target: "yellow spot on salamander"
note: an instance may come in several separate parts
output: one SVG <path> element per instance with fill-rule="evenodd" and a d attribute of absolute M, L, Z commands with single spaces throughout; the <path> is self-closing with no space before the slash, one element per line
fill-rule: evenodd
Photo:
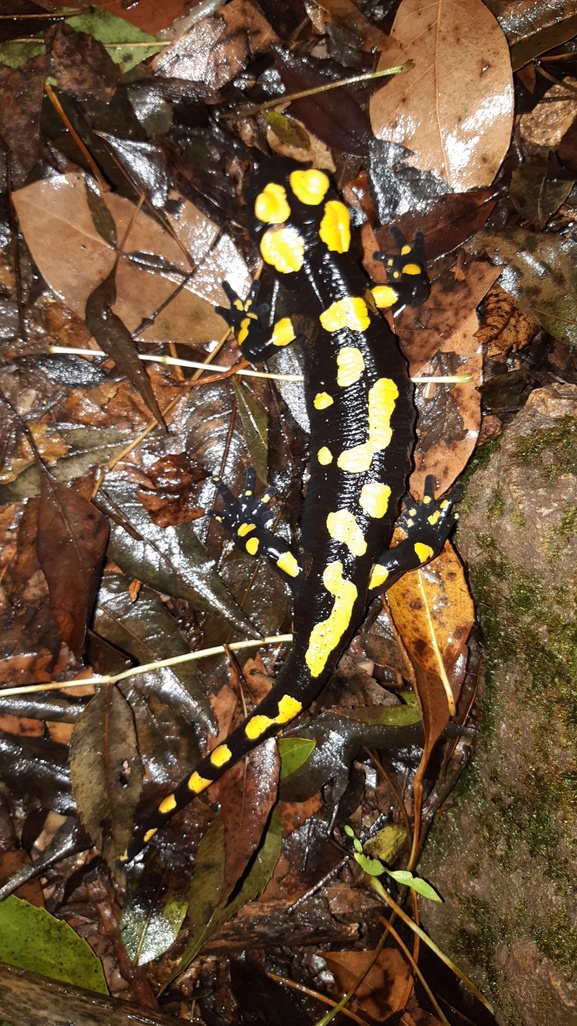
<path fill-rule="evenodd" d="M 408 263 L 402 267 L 402 273 L 410 275 L 420 275 L 422 272 L 421 268 L 418 264 L 414 263 Z"/>
<path fill-rule="evenodd" d="M 353 330 L 364 331 L 369 327 L 370 319 L 366 303 L 362 297 L 346 297 L 332 304 L 329 308 L 321 313 L 319 319 L 323 328 L 329 332 L 335 332 L 345 327 L 349 327 Z"/>
<path fill-rule="evenodd" d="M 198 794 L 208 787 L 213 781 L 210 779 L 201 777 L 195 770 L 190 776 L 188 780 L 188 787 L 191 792 Z"/>
<path fill-rule="evenodd" d="M 290 185 L 294 194 L 300 202 L 306 205 L 319 205 L 323 200 L 330 186 L 330 181 L 327 175 L 323 172 L 316 169 L 309 169 L 307 170 L 297 170 L 292 172 L 289 177 Z"/>
<path fill-rule="evenodd" d="M 296 338 L 292 323 L 291 318 L 287 317 L 275 322 L 272 333 L 272 341 L 275 346 L 282 347 L 288 345 Z"/>
<path fill-rule="evenodd" d="M 239 527 L 237 532 L 240 537 L 244 537 L 252 531 L 256 529 L 256 525 L 253 523 L 242 523 Z"/>
<path fill-rule="evenodd" d="M 255 537 L 249 539 L 246 543 L 246 550 L 249 554 L 255 556 L 259 548 L 259 539 Z"/>
<path fill-rule="evenodd" d="M 343 564 L 339 560 L 327 565 L 323 574 L 323 582 L 328 591 L 335 599 L 333 608 L 328 618 L 313 626 L 305 656 L 305 660 L 313 677 L 319 676 L 323 671 L 330 655 L 338 646 L 343 635 L 350 626 L 353 610 L 358 594 L 357 586 L 352 582 L 343 579 Z"/>
<path fill-rule="evenodd" d="M 265 715 L 255 715 L 250 719 L 245 728 L 245 733 L 250 740 L 255 740 L 258 738 L 272 726 L 281 726 L 289 722 L 297 716 L 302 711 L 302 703 L 296 699 L 289 695 L 284 695 L 280 700 L 278 704 L 278 713 L 275 718 L 271 718 Z"/>
<path fill-rule="evenodd" d="M 217 767 L 221 767 L 231 760 L 232 756 L 231 749 L 225 744 L 221 744 L 214 749 L 210 756 L 210 760 L 213 765 Z"/>
<path fill-rule="evenodd" d="M 387 579 L 389 575 L 389 570 L 381 564 L 376 563 L 373 567 L 371 573 L 368 584 L 369 589 L 380 587 Z"/>
<path fill-rule="evenodd" d="M 249 333 L 250 323 L 250 319 L 247 317 L 241 321 L 237 336 L 238 345 L 242 345 L 246 339 Z"/>
<path fill-rule="evenodd" d="M 346 206 L 341 201 L 331 200 L 325 204 L 324 213 L 319 229 L 319 236 L 326 245 L 329 251 L 341 253 L 348 252 L 351 240 L 350 225 L 350 215 Z"/>
<path fill-rule="evenodd" d="M 325 466 L 330 464 L 333 460 L 333 456 L 330 450 L 325 446 L 318 450 L 317 457 L 319 463 Z"/>
<path fill-rule="evenodd" d="M 402 247 L 400 253 L 404 256 L 408 255 L 411 251 L 411 247 L 407 244 Z"/>
<path fill-rule="evenodd" d="M 292 553 L 287 551 L 280 556 L 277 560 L 277 566 L 291 577 L 298 577 L 300 570 L 298 563 L 295 557 Z"/>
<path fill-rule="evenodd" d="M 368 471 L 374 454 L 387 448 L 392 438 L 391 419 L 399 393 L 396 384 L 392 379 L 379 378 L 368 392 L 368 440 L 364 443 L 342 452 L 338 458 L 337 463 L 340 469 L 352 473 L 359 473 Z"/>
<path fill-rule="evenodd" d="M 234 300 L 233 304 L 236 309 L 242 312 L 244 312 L 245 308 L 245 305 L 243 301 L 239 298 L 238 298 Z"/>
<path fill-rule="evenodd" d="M 301 269 L 303 262 L 305 245 L 304 240 L 294 228 L 290 227 L 270 229 L 261 237 L 260 248 L 261 254 L 265 263 L 272 265 L 276 271 L 283 274 L 297 272 Z"/>
<path fill-rule="evenodd" d="M 343 347 L 337 354 L 336 360 L 337 364 L 337 384 L 342 387 L 347 387 L 357 382 L 361 377 L 365 367 L 364 359 L 360 350 L 355 347 Z"/>
<path fill-rule="evenodd" d="M 360 528 L 352 513 L 343 509 L 328 514 L 326 522 L 327 529 L 331 538 L 347 546 L 352 555 L 359 557 L 364 555 L 367 550 L 367 544 Z"/>
<path fill-rule="evenodd" d="M 437 523 L 441 516 L 441 514 L 440 510 L 436 510 L 431 516 L 427 518 L 429 523 L 432 527 L 433 526 Z"/>
<path fill-rule="evenodd" d="M 328 408 L 334 403 L 334 399 L 326 392 L 320 392 L 315 395 L 313 402 L 315 409 L 320 411 Z"/>
<path fill-rule="evenodd" d="M 391 488 L 387 485 L 377 482 L 370 482 L 362 486 L 359 502 L 360 506 L 373 518 L 382 518 L 387 512 L 391 492 Z"/>
<path fill-rule="evenodd" d="M 394 305 L 398 300 L 398 291 L 389 285 L 379 285 L 381 286 L 376 286 L 371 290 L 376 306 L 380 309 L 387 309 Z"/>
<path fill-rule="evenodd" d="M 434 550 L 429 546 L 425 544 L 421 543 L 416 543 L 414 546 L 414 550 L 420 562 L 424 563 L 431 559 L 434 555 Z"/>
<path fill-rule="evenodd" d="M 176 808 L 177 804 L 174 794 L 170 794 L 161 801 L 158 807 L 158 811 L 163 815 L 166 815 L 170 813 Z"/>
<path fill-rule="evenodd" d="M 148 843 L 155 835 L 157 832 L 157 828 L 152 828 L 145 832 L 143 839 L 144 843 Z"/>
<path fill-rule="evenodd" d="M 286 191 L 284 187 L 278 183 L 270 182 L 256 198 L 254 210 L 256 218 L 260 221 L 269 224 L 280 224 L 288 220 L 291 212 L 287 199 Z"/>

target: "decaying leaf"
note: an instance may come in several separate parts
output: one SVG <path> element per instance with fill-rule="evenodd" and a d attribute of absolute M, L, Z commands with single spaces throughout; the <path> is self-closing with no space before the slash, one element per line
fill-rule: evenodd
<path fill-rule="evenodd" d="M 75 727 L 71 740 L 70 763 L 73 791 L 81 820 L 112 867 L 125 849 L 131 836 L 134 814 L 141 787 L 141 765 L 137 750 L 133 717 L 129 707 L 119 690 L 113 686 L 104 686 L 98 690 Z"/>
<path fill-rule="evenodd" d="M 417 428 L 417 443 L 414 454 L 415 468 L 410 479 L 410 490 L 416 498 L 423 494 L 424 480 L 427 474 L 434 474 L 440 495 L 447 490 L 462 472 L 475 448 L 481 427 L 481 404 L 479 388 L 482 383 L 482 345 L 478 335 L 478 315 L 473 311 L 462 325 L 444 343 L 427 367 L 420 367 L 419 373 L 435 375 L 452 374 L 470 375 L 471 381 L 442 384 L 429 383 L 418 387 L 415 394 L 415 400 L 419 413 Z"/>
<path fill-rule="evenodd" d="M 83 648 L 86 629 L 93 607 L 108 536 L 108 524 L 105 516 L 78 492 L 53 478 L 38 460 L 41 483 L 41 494 L 38 512 L 38 532 L 37 545 L 38 557 L 49 587 L 51 608 L 61 634 L 70 649 L 79 660 Z"/>
<path fill-rule="evenodd" d="M 276 35 L 258 7 L 249 0 L 232 0 L 213 15 L 209 15 L 196 23 L 158 56 L 153 65 L 158 73 L 167 77 L 204 82 L 215 88 L 220 88 L 232 79 L 247 63 L 250 57 L 269 47 Z"/>
<path fill-rule="evenodd" d="M 383 1015 L 400 1010 L 409 978 L 409 966 L 401 953 L 394 948 L 381 951 L 356 993 L 356 1008 L 377 1020 L 382 1020 Z M 325 959 L 337 978 L 342 992 L 346 993 L 353 985 L 360 974 L 364 971 L 374 958 L 374 953 L 370 951 L 351 951 L 349 952 L 329 952 L 324 955 Z"/>
<path fill-rule="evenodd" d="M 491 184 L 509 147 L 513 114 L 513 83 L 507 42 L 497 22 L 481 0 L 468 0 L 465 5 L 444 3 L 440 0 L 403 0 L 397 12 L 391 34 L 396 41 L 404 46 L 415 67 L 411 71 L 395 78 L 372 97 L 370 109 L 372 127 L 376 136 L 402 145 L 413 152 L 410 162 L 423 170 L 436 170 L 457 192 Z M 463 49 L 467 52 L 463 60 L 454 59 Z M 378 66 L 386 67 L 386 54 Z"/>
<path fill-rule="evenodd" d="M 534 318 L 554 337 L 571 346 L 577 345 L 577 309 L 576 305 L 577 257 L 577 246 L 572 238 L 544 232 L 533 232 L 517 227 L 504 229 L 498 233 L 486 231 L 479 233 L 479 240 L 493 260 L 504 268 L 500 280 L 501 286 L 515 298 L 523 311 Z"/>
<path fill-rule="evenodd" d="M 482 325 L 477 332 L 477 338 L 488 347 L 488 356 L 495 359 L 511 350 L 515 351 L 527 345 L 539 330 L 537 322 L 518 308 L 513 298 L 496 283 L 488 292 L 483 302 L 483 314 Z"/>

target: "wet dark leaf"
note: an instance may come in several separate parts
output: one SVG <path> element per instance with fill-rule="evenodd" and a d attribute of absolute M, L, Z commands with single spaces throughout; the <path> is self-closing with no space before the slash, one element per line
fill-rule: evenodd
<path fill-rule="evenodd" d="M 538 224 L 540 228 L 544 228 L 549 219 L 567 198 L 574 184 L 574 180 L 553 177 L 549 177 L 549 169 L 545 163 L 530 164 L 526 163 L 515 170 L 512 176 L 510 190 L 510 196 L 516 208 L 524 219 Z"/>
<path fill-rule="evenodd" d="M 105 102 L 109 102 L 115 92 L 121 69 L 113 63 L 105 48 L 90 35 L 83 32 L 77 32 L 66 23 L 62 22 L 49 28 L 45 35 L 49 58 L 48 67 L 50 75 L 56 78 L 59 87 L 78 99 L 90 99 Z"/>
<path fill-rule="evenodd" d="M 185 654 L 190 650 L 178 628 L 176 621 L 156 592 L 143 585 L 135 599 L 131 596 L 128 579 L 117 573 L 105 573 L 98 593 L 95 623 L 96 632 L 123 652 L 127 652 L 141 665 Z M 165 744 L 170 735 L 187 726 L 199 724 L 206 730 L 214 730 L 216 725 L 212 708 L 194 662 L 185 662 L 172 667 L 166 667 L 135 678 L 134 685 L 145 692 L 152 688 L 155 704 L 164 705 L 172 723 L 170 731 L 168 721 L 162 725 Z"/>
<path fill-rule="evenodd" d="M 105 140 L 123 167 L 138 192 L 142 192 L 152 205 L 160 208 L 164 206 L 168 197 L 169 179 L 168 171 L 163 151 L 160 146 L 154 143 L 137 141 L 128 139 L 121 139 L 100 131 L 99 136 Z"/>
<path fill-rule="evenodd" d="M 270 879 L 281 849 L 282 831 L 278 810 L 274 810 L 265 836 L 247 876 L 238 893 L 229 903 L 217 906 L 222 888 L 224 876 L 224 831 L 220 817 L 216 818 L 201 843 L 196 862 L 196 870 L 189 897 L 191 933 L 177 970 L 172 975 L 177 975 L 187 967 L 210 938 L 235 912 L 262 892 Z"/>
<path fill-rule="evenodd" d="M 0 106 L 0 135 L 15 156 L 25 174 L 29 172 L 39 159 L 41 150 L 40 137 L 40 117 L 43 99 L 46 68 L 45 57 L 37 56 L 27 62 L 23 68 L 15 69 L 0 66 L 0 95 L 2 99 Z"/>
<path fill-rule="evenodd" d="M 86 302 L 86 324 L 101 348 L 113 359 L 121 373 L 125 374 L 138 390 L 155 418 L 166 432 L 166 428 L 148 376 L 138 355 L 132 336 L 122 321 L 111 309 L 116 300 L 116 264 L 107 277 L 92 291 Z"/>
<path fill-rule="evenodd" d="M 185 599 L 201 609 L 222 617 L 245 635 L 257 636 L 256 632 L 235 601 L 208 556 L 205 548 L 189 525 L 185 524 L 162 529 L 155 526 L 148 514 L 137 500 L 134 487 L 125 482 L 108 480 L 106 489 L 132 528 L 132 532 L 114 523 L 111 527 L 109 555 L 127 575 L 143 582 L 160 592 Z"/>
<path fill-rule="evenodd" d="M 544 232 L 536 233 L 518 227 L 506 229 L 498 233 L 484 231 L 479 234 L 480 241 L 496 264 L 505 266 L 500 278 L 500 285 L 516 298 L 521 308 L 536 319 L 554 337 L 568 345 L 577 345 L 577 309 L 576 305 L 577 255 L 577 245 L 571 237 L 563 237 Z"/>
<path fill-rule="evenodd" d="M 256 402 L 247 388 L 235 380 L 233 381 L 239 412 L 242 420 L 244 437 L 251 463 L 254 467 L 261 482 L 266 483 L 267 479 L 268 427 L 268 420 L 267 416 Z"/>
<path fill-rule="evenodd" d="M 134 813 L 140 793 L 142 780 L 140 760 L 137 751 L 133 717 L 129 706 L 118 689 L 113 686 L 105 686 L 99 689 L 75 727 L 71 739 L 70 770 L 74 795 L 82 822 L 112 867 L 125 849 L 131 836 Z"/>
<path fill-rule="evenodd" d="M 70 776 L 68 766 L 68 747 L 44 737 L 29 737 L 6 733 L 2 731 L 0 735 L 0 775 L 5 784 L 17 796 L 34 795 L 41 803 L 43 808 L 52 809 L 64 815 L 74 814 L 76 809 L 71 792 Z"/>
<path fill-rule="evenodd" d="M 83 648 L 86 629 L 93 607 L 108 536 L 108 524 L 106 518 L 87 500 L 73 489 L 53 478 L 38 460 L 41 483 L 41 493 L 38 511 L 38 530 L 37 549 L 39 561 L 47 581 L 50 593 L 50 605 L 61 634 L 70 649 L 79 660 Z"/>
<path fill-rule="evenodd" d="M 291 102 L 290 113 L 305 124 L 306 128 L 328 145 L 353 155 L 366 156 L 373 138 L 373 134 L 367 117 L 357 103 L 345 89 L 335 89 Z M 289 51 L 277 46 L 275 50 L 275 60 L 287 92 L 294 93 L 328 84 L 333 81 Z"/>

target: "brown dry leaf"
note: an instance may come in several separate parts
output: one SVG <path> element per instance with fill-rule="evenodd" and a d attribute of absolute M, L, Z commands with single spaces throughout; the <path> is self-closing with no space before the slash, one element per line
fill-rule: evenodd
<path fill-rule="evenodd" d="M 49 285 L 73 311 L 83 317 L 87 298 L 113 268 L 116 254 L 95 228 L 88 204 L 83 175 L 72 173 L 39 181 L 16 192 L 14 201 L 26 241 L 41 272 Z M 213 310 L 215 303 L 228 304 L 219 284 L 224 276 L 241 295 L 247 291 L 250 281 L 244 262 L 228 236 L 224 235 L 214 244 L 219 232 L 218 227 L 187 201 L 182 200 L 177 216 L 170 219 L 186 250 L 194 255 L 197 268 L 187 285 L 140 336 L 144 341 L 159 342 L 205 343 L 221 338 L 227 325 Z M 119 263 L 116 283 L 118 297 L 113 310 L 131 332 L 168 299 L 191 269 L 181 248 L 156 220 L 141 212 L 131 230 Z M 123 239 L 134 213 L 134 205 L 122 197 L 108 193 L 102 197 L 114 219 L 119 239 Z M 154 256 L 156 270 L 151 273 L 127 258 L 127 252 Z"/>
<path fill-rule="evenodd" d="M 399 336 L 402 348 L 411 365 L 411 373 L 416 375 L 450 337 L 464 324 L 501 272 L 490 263 L 474 261 L 459 268 L 462 274 L 457 276 L 455 266 L 445 271 L 432 283 L 431 294 L 426 303 L 419 308 L 405 307 L 395 321 L 395 330 Z"/>
<path fill-rule="evenodd" d="M 577 79 L 570 77 L 566 77 L 563 84 L 555 84 L 547 91 L 539 102 L 532 110 L 521 115 L 519 125 L 521 139 L 526 143 L 549 150 L 557 147 L 577 116 L 577 94 L 566 86 L 577 88 Z"/>
<path fill-rule="evenodd" d="M 330 148 L 323 142 L 305 128 L 301 121 L 295 120 L 295 124 L 299 126 L 307 133 L 309 144 L 307 148 L 298 148 L 283 141 L 269 125 L 267 129 L 267 142 L 273 152 L 302 163 L 312 163 L 315 168 L 328 171 L 330 175 L 336 173 L 336 168 Z"/>
<path fill-rule="evenodd" d="M 419 387 L 417 403 L 420 412 L 417 424 L 418 439 L 414 455 L 415 468 L 410 480 L 410 491 L 416 497 L 422 497 L 425 477 L 430 473 L 436 476 L 438 492 L 442 494 L 456 479 L 465 467 L 476 445 L 482 422 L 480 394 L 478 390 L 482 383 L 483 356 L 481 342 L 477 336 L 478 324 L 477 314 L 473 311 L 461 327 L 443 344 L 432 366 L 420 369 L 420 373 L 445 374 L 445 361 L 442 354 L 446 354 L 447 371 L 471 375 L 471 382 L 440 385 L 430 384 Z"/>
<path fill-rule="evenodd" d="M 391 34 L 404 47 L 415 66 L 410 72 L 396 77 L 372 97 L 369 113 L 376 137 L 400 144 L 413 152 L 410 163 L 424 171 L 437 170 L 456 192 L 492 183 L 508 149 L 513 122 L 513 82 L 507 42 L 496 20 L 481 0 L 467 0 L 467 4 L 455 4 L 442 0 L 403 0 L 397 12 Z M 386 55 L 380 59 L 379 67 L 386 67 Z"/>
<path fill-rule="evenodd" d="M 51 425 L 30 423 L 29 428 L 39 453 L 45 463 L 55 463 L 68 452 L 68 445 L 64 439 Z M 16 480 L 23 471 L 34 463 L 34 456 L 24 435 L 21 435 L 18 453 L 11 457 L 8 453 L 5 454 L 0 469 L 0 482 L 7 483 Z"/>
<path fill-rule="evenodd" d="M 301 802 L 297 802 L 279 801 L 279 809 L 284 837 L 300 827 L 322 808 L 324 804 L 320 792 L 305 801 Z"/>
<path fill-rule="evenodd" d="M 234 78 L 248 63 L 253 56 L 269 48 L 278 38 L 259 8 L 248 0 L 232 0 L 224 8 L 196 23 L 153 61 L 152 66 L 155 71 L 168 78 L 176 78 L 202 82 L 215 89 L 219 89 Z"/>
<path fill-rule="evenodd" d="M 529 343 L 540 329 L 539 323 L 519 309 L 514 299 L 496 283 L 486 295 L 483 303 L 484 315 L 484 322 L 477 332 L 477 339 L 488 346 L 487 355 L 493 359 L 498 359 L 511 350 L 516 351 L 521 349 Z"/>
<path fill-rule="evenodd" d="M 14 685 L 47 681 L 63 672 L 70 665 L 71 657 L 63 643 L 50 608 L 48 587 L 39 563 L 36 546 L 38 507 L 39 499 L 30 499 L 25 505 L 7 506 L 0 517 L 0 555 L 3 561 L 0 565 L 2 582 L 0 589 L 0 637 L 2 641 L 0 652 L 0 683 Z"/>
<path fill-rule="evenodd" d="M 408 964 L 397 949 L 387 948 L 379 953 L 378 957 L 356 992 L 355 999 L 355 1009 L 359 1012 L 363 1012 L 380 1022 L 389 1013 L 397 1011 L 401 1009 L 410 975 Z M 348 952 L 324 952 L 323 956 L 336 978 L 343 993 L 348 991 L 373 958 L 373 951 L 350 951 Z"/>
<path fill-rule="evenodd" d="M 38 558 L 48 584 L 50 595 L 50 606 L 62 637 L 72 652 L 80 659 L 84 644 L 86 628 L 93 609 L 108 537 L 108 520 L 98 509 L 76 491 L 53 478 L 37 457 L 37 465 L 40 473 L 41 493 L 38 511 L 38 529 L 37 546 Z"/>
<path fill-rule="evenodd" d="M 416 671 L 416 692 L 420 703 L 425 739 L 424 762 L 445 726 L 454 707 L 466 668 L 466 644 L 474 619 L 474 608 L 461 563 L 451 545 L 447 542 L 440 555 L 425 567 L 403 577 L 386 594 L 393 619 Z"/>

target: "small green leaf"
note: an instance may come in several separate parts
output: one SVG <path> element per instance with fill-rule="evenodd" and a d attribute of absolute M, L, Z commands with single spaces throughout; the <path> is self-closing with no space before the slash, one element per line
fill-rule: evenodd
<path fill-rule="evenodd" d="M 154 904 L 139 900 L 138 896 L 129 898 L 123 910 L 120 924 L 122 940 L 129 956 L 135 965 L 143 965 L 159 957 L 171 947 L 178 935 L 188 908 L 188 899 L 170 890 L 155 896 Z"/>
<path fill-rule="evenodd" d="M 347 835 L 348 836 L 352 838 L 355 836 L 352 828 L 350 825 L 346 824 L 344 827 L 344 831 Z"/>
<path fill-rule="evenodd" d="M 354 847 L 356 852 L 361 853 L 363 853 L 363 847 L 361 843 L 358 838 L 354 837 L 353 842 Z"/>
<path fill-rule="evenodd" d="M 310 145 L 310 138 L 308 134 L 301 124 L 288 117 L 285 113 L 275 109 L 270 109 L 263 112 L 263 116 L 279 139 L 286 144 L 294 147 L 298 149 L 307 149 Z"/>
<path fill-rule="evenodd" d="M 290 737 L 286 738 L 282 738 L 278 741 L 278 745 L 281 762 L 280 776 L 281 782 L 285 780 L 305 764 L 316 748 L 316 741 L 307 738 Z"/>
<path fill-rule="evenodd" d="M 370 858 L 363 854 L 357 852 L 355 855 L 355 859 L 367 875 L 372 876 L 380 876 L 385 870 L 385 868 L 379 860 Z"/>
<path fill-rule="evenodd" d="M 434 902 L 440 903 L 443 901 L 434 888 L 423 879 L 419 877 L 414 877 L 411 872 L 404 870 L 393 871 L 385 870 L 389 876 L 396 880 L 400 884 L 408 887 L 423 896 Z"/>
<path fill-rule="evenodd" d="M 46 50 L 44 42 L 42 38 L 38 39 L 33 38 L 23 41 L 12 41 L 3 43 L 0 47 L 0 64 L 2 64 L 15 69 L 23 66 L 31 59 L 37 56 L 45 54 Z"/>
<path fill-rule="evenodd" d="M 62 982 L 78 986 L 102 994 L 109 994 L 100 960 L 94 953 L 86 940 L 80 938 L 68 924 L 55 918 L 44 909 L 36 907 L 14 896 L 10 896 L 0 903 L 0 962 Z"/>

